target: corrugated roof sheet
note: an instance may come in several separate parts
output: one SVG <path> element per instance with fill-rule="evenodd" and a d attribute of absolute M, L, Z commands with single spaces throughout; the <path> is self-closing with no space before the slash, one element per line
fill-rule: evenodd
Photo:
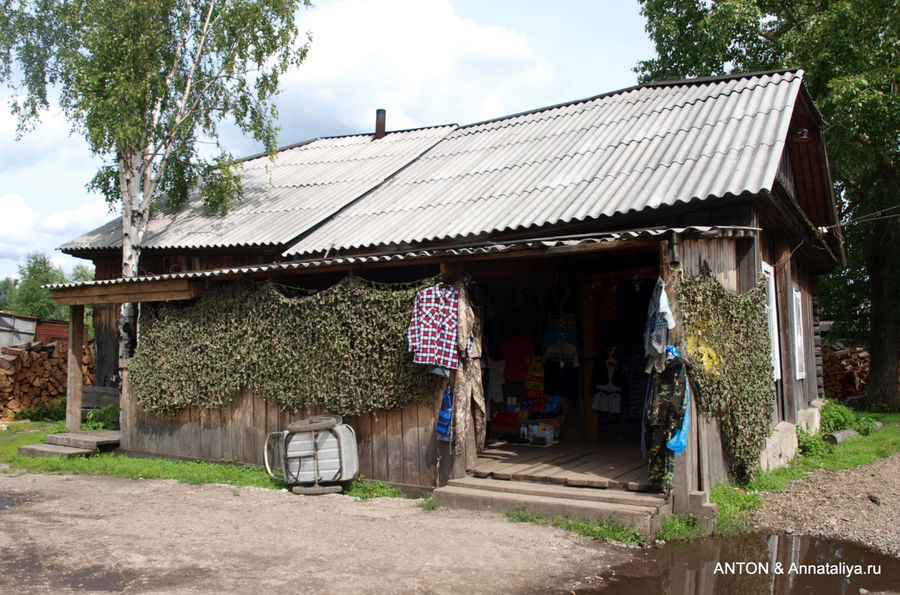
<path fill-rule="evenodd" d="M 460 127 L 446 126 L 393 133 L 375 142 L 369 134 L 321 139 L 281 151 L 274 166 L 265 156 L 243 162 L 245 199 L 224 216 L 208 215 L 196 201 L 176 214 L 161 214 L 151 221 L 143 247 L 177 249 L 267 246 L 282 249 L 287 257 L 307 258 L 346 251 L 385 251 L 379 247 L 408 246 L 566 223 L 590 221 L 697 200 L 771 190 L 801 85 L 803 71 L 785 71 L 645 85 L 583 100 Z M 120 222 L 114 221 L 61 247 L 66 252 L 121 246 Z"/>
<path fill-rule="evenodd" d="M 458 128 L 438 144 L 363 199 L 346 208 L 285 252 L 286 256 L 314 255 L 326 252 L 428 242 L 570 222 L 579 222 L 692 201 L 771 190 L 796 100 L 801 89 L 802 71 L 788 71 L 636 87 L 590 99 Z"/>
<path fill-rule="evenodd" d="M 246 160 L 240 164 L 245 197 L 224 215 L 211 215 L 205 211 L 199 199 L 192 200 L 185 208 L 175 213 L 159 212 L 151 219 L 143 243 L 143 248 L 204 248 L 250 246 L 284 246 L 312 226 L 321 222 L 345 205 L 373 188 L 456 128 L 452 125 L 389 133 L 375 142 L 371 134 L 319 139 L 280 151 L 274 164 L 266 155 Z M 116 219 L 61 246 L 62 251 L 121 247 L 121 219 Z"/>
<path fill-rule="evenodd" d="M 742 237 L 759 233 L 759 228 L 740 226 L 689 226 L 678 228 L 650 228 L 567 236 L 539 237 L 506 242 L 482 243 L 451 248 L 427 249 L 355 256 L 336 256 L 297 261 L 283 262 L 208 270 L 203 270 L 81 282 L 44 285 L 47 289 L 61 290 L 95 286 L 116 286 L 185 279 L 193 280 L 235 277 L 260 274 L 287 273 L 349 265 L 431 259 L 441 257 L 458 257 L 504 253 L 525 250 L 543 250 L 660 237 L 673 233 L 690 237 Z"/>

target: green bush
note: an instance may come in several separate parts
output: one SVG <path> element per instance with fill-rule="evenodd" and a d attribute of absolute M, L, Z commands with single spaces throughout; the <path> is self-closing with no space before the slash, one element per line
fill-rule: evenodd
<path fill-rule="evenodd" d="M 822 409 L 822 424 L 821 433 L 825 434 L 836 431 L 848 429 L 853 429 L 862 435 L 869 435 L 874 429 L 875 422 L 871 417 L 862 416 L 852 409 L 844 405 L 839 404 L 831 400 L 827 400 L 825 405 Z"/>
<path fill-rule="evenodd" d="M 81 424 L 81 429 L 86 431 L 101 430 L 117 430 L 120 428 L 119 421 L 120 408 L 114 405 L 107 405 L 107 406 L 89 411 L 87 415 L 87 420 Z"/>
<path fill-rule="evenodd" d="M 854 427 L 860 435 L 869 435 L 874 431 L 875 427 L 875 420 L 869 417 L 862 416 L 857 414 L 857 419 L 856 423 Z"/>
<path fill-rule="evenodd" d="M 55 421 L 65 420 L 66 416 L 66 399 L 64 396 L 58 405 L 53 405 L 45 403 L 39 403 L 36 408 L 22 411 L 15 414 L 14 419 L 19 420 L 23 420 L 40 421 L 44 420 Z"/>
<path fill-rule="evenodd" d="M 830 452 L 833 447 L 825 442 L 821 435 L 809 435 L 802 427 L 798 425 L 796 430 L 798 441 L 798 447 L 799 453 L 803 456 L 818 456 Z"/>
<path fill-rule="evenodd" d="M 855 428 L 857 421 L 857 416 L 855 412 L 847 406 L 839 404 L 831 400 L 827 400 L 825 405 L 822 409 L 821 414 L 822 418 L 821 423 L 821 432 L 825 434 L 836 431 Z"/>

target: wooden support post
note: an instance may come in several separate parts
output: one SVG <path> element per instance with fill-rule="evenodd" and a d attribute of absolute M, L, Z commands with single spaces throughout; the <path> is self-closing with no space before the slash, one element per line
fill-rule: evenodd
<path fill-rule="evenodd" d="M 68 338 L 67 402 L 66 407 L 66 423 L 68 432 L 76 432 L 80 430 L 81 418 L 82 388 L 83 381 L 82 370 L 83 343 L 84 305 L 71 305 Z"/>

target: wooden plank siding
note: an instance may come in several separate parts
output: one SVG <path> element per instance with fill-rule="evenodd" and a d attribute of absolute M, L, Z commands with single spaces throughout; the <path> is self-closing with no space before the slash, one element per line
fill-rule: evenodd
<path fill-rule="evenodd" d="M 174 418 L 166 418 L 140 409 L 126 372 L 121 397 L 122 421 L 121 450 L 128 453 L 183 459 L 194 459 L 216 462 L 264 465 L 264 439 L 271 432 L 284 430 L 290 422 L 312 416 L 326 414 L 320 406 L 293 413 L 285 412 L 277 405 L 264 400 L 249 390 L 240 390 L 231 403 L 216 411 L 195 407 L 182 409 Z M 431 489 L 436 487 L 436 417 L 440 404 L 440 393 L 420 404 L 412 404 L 400 409 L 347 417 L 343 420 L 356 431 L 361 474 L 368 479 L 376 479 L 412 489 Z M 458 467 L 463 469 L 474 462 L 474 454 L 471 462 L 467 456 L 462 456 Z"/>
<path fill-rule="evenodd" d="M 708 495 L 710 487 L 717 481 L 727 480 L 728 475 L 724 444 L 718 419 L 706 416 L 697 409 L 696 400 L 692 400 L 691 413 L 692 430 L 685 455 L 675 458 L 676 466 L 673 481 L 673 505 L 676 513 L 684 513 L 690 509 L 689 492 L 705 491 Z M 759 260 L 756 238 L 727 238 L 714 238 L 686 239 L 678 243 L 677 257 L 684 275 L 699 275 L 704 263 L 708 264 L 713 275 L 729 292 L 736 293 L 748 289 L 752 278 L 754 284 Z M 678 305 L 673 303 L 673 312 L 679 310 Z M 676 296 L 669 296 L 674 301 Z"/>

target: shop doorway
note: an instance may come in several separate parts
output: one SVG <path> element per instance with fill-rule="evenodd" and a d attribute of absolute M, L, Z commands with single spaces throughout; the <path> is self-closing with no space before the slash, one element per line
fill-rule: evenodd
<path fill-rule="evenodd" d="M 630 258 L 563 262 L 550 260 L 472 271 L 482 293 L 487 351 L 484 392 L 489 409 L 487 445 L 468 472 L 477 476 L 638 490 L 647 489 L 647 467 L 640 448 L 641 420 L 647 376 L 644 372 L 643 331 L 650 295 L 658 274 L 657 253 Z"/>

